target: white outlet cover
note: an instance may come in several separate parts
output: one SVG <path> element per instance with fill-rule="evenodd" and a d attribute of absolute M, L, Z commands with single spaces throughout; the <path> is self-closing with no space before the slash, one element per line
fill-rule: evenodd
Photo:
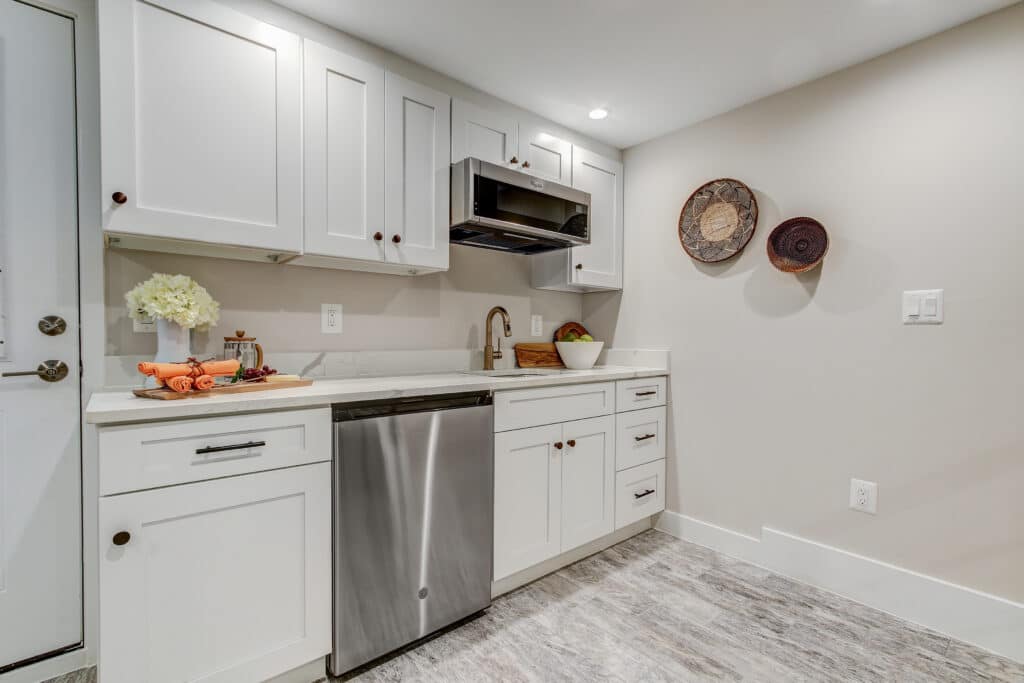
<path fill-rule="evenodd" d="M 902 319 L 904 324 L 912 325 L 921 324 L 929 325 L 942 324 L 944 320 L 944 290 L 939 289 L 931 290 L 916 290 L 904 291 L 902 297 Z"/>
<path fill-rule="evenodd" d="M 133 333 L 156 333 L 156 321 L 150 317 L 139 319 L 132 319 L 133 327 Z"/>
<path fill-rule="evenodd" d="M 341 304 L 331 304 L 323 303 L 321 309 L 321 332 L 324 334 L 341 334 L 343 329 L 343 308 Z"/>
<path fill-rule="evenodd" d="M 538 314 L 533 314 L 531 317 L 531 335 L 534 337 L 539 337 L 543 335 L 543 316 Z"/>
<path fill-rule="evenodd" d="M 877 514 L 877 483 L 864 480 L 854 479 L 850 479 L 850 488 L 849 507 L 854 510 L 871 514 Z"/>

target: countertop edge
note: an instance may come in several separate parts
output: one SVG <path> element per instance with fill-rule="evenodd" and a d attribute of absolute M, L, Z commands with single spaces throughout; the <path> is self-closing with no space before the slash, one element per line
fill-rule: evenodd
<path fill-rule="evenodd" d="M 330 380 L 318 380 L 310 387 L 216 397 L 161 401 L 134 397 L 128 392 L 97 392 L 92 395 L 85 413 L 87 423 L 98 426 L 137 423 L 190 418 L 224 416 L 278 410 L 318 408 L 338 403 L 423 396 L 442 393 L 515 390 L 662 376 L 670 374 L 665 368 L 607 367 L 565 375 L 542 375 L 526 378 L 505 378 L 453 373 Z M 367 387 L 375 382 L 388 385 L 380 388 Z"/>

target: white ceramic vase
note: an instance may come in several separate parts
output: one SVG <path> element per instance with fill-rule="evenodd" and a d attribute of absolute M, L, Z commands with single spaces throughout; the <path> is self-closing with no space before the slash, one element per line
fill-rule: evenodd
<path fill-rule="evenodd" d="M 157 318 L 156 322 L 157 340 L 157 350 L 154 360 L 156 362 L 183 362 L 191 356 L 191 330 L 183 327 L 179 324 L 168 320 Z M 146 382 L 147 386 L 155 386 L 155 378 L 149 377 Z"/>

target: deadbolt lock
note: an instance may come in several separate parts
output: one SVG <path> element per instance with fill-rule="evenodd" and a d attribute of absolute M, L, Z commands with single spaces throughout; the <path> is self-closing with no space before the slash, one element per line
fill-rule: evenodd
<path fill-rule="evenodd" d="M 40 319 L 38 323 L 38 328 L 41 333 L 48 336 L 57 336 L 63 334 L 67 328 L 67 322 L 60 316 L 49 315 Z"/>

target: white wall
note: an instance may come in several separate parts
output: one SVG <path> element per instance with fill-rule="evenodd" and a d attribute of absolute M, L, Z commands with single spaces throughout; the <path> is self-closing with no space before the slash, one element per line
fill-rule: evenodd
<path fill-rule="evenodd" d="M 506 349 L 518 341 L 549 341 L 559 325 L 582 316 L 581 295 L 530 289 L 529 257 L 462 246 L 452 246 L 449 272 L 410 277 L 119 250 L 107 250 L 105 261 L 107 355 L 154 354 L 155 334 L 133 334 L 122 294 L 156 271 L 188 274 L 202 284 L 222 306 L 220 323 L 209 332 L 194 335 L 193 352 L 206 355 L 222 352 L 224 338 L 239 328 L 256 337 L 267 352 L 457 349 L 483 349 L 486 313 L 494 305 L 506 306 L 512 319 L 513 338 L 501 340 Z M 321 303 L 340 303 L 343 307 L 343 334 L 321 334 Z M 543 339 L 530 337 L 530 315 L 539 313 L 544 319 Z"/>
<path fill-rule="evenodd" d="M 1024 224 L 1020 204 L 1024 173 L 1024 5 L 1017 5 L 918 44 L 625 151 L 625 292 L 584 297 L 584 324 L 618 347 L 672 348 L 671 388 L 674 455 L 670 463 L 669 509 L 750 535 L 771 527 L 1017 601 L 1024 601 L 1024 365 L 1021 361 Z M 701 265 L 684 254 L 677 237 L 678 213 L 689 194 L 705 181 L 724 176 L 739 178 L 755 189 L 761 212 L 756 234 L 741 257 L 718 265 Z M 822 268 L 800 277 L 779 273 L 766 261 L 765 238 L 782 219 L 800 215 L 816 216 L 829 230 L 833 246 Z M 899 322 L 902 289 L 946 288 L 946 320 L 942 327 L 908 327 Z M 846 509 L 851 476 L 879 482 L 879 515 L 869 516 Z"/>

